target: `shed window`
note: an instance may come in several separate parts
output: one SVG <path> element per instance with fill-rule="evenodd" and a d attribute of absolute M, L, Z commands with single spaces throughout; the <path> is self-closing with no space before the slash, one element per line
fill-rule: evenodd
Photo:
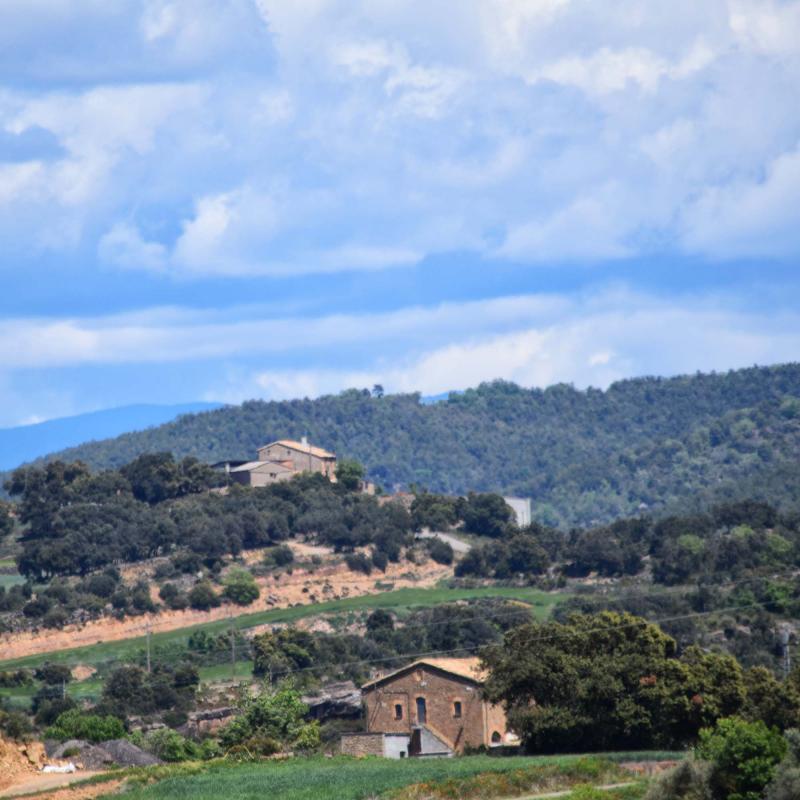
<path fill-rule="evenodd" d="M 454 718 L 461 718 L 462 714 L 462 705 L 460 701 L 454 701 L 453 708 L 453 714 Z"/>
<path fill-rule="evenodd" d="M 427 720 L 427 716 L 426 701 L 424 697 L 418 697 L 416 701 L 417 719 L 417 724 L 425 724 Z"/>
<path fill-rule="evenodd" d="M 403 720 L 403 709 L 401 704 L 395 704 L 394 709 L 394 716 L 395 720 Z"/>

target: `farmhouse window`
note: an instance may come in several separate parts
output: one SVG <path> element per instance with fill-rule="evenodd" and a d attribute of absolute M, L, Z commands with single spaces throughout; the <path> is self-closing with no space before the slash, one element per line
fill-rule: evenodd
<path fill-rule="evenodd" d="M 395 720 L 403 720 L 403 709 L 401 704 L 395 704 L 394 708 L 395 716 Z"/>
<path fill-rule="evenodd" d="M 453 708 L 453 714 L 454 718 L 461 718 L 462 714 L 462 705 L 460 701 L 454 701 Z"/>

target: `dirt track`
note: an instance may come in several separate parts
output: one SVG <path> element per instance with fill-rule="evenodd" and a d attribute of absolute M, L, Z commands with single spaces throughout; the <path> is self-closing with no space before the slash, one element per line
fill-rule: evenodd
<path fill-rule="evenodd" d="M 89 622 L 82 626 L 67 626 L 62 629 L 3 635 L 0 639 L 0 658 L 7 660 L 107 642 L 142 637 L 149 626 L 152 633 L 160 633 L 225 619 L 231 614 L 235 616 L 286 607 L 296 604 L 312 604 L 336 599 L 378 593 L 375 582 L 393 583 L 395 589 L 432 586 L 440 579 L 453 573 L 451 569 L 430 561 L 421 566 L 415 566 L 408 563 L 390 564 L 385 573 L 374 573 L 370 576 L 348 570 L 344 564 L 314 567 L 313 574 L 304 569 L 295 569 L 292 575 L 284 573 L 276 579 L 272 577 L 260 579 L 261 596 L 256 602 L 244 608 L 227 604 L 205 612 L 196 610 L 170 611 L 117 620 L 105 618 Z"/>
<path fill-rule="evenodd" d="M 39 773 L 23 779 L 0 792 L 0 798 L 21 795 L 33 795 L 38 800 L 44 800 L 42 793 L 51 792 L 44 797 L 51 798 L 89 798 L 101 793 L 100 788 L 104 794 L 111 788 L 108 783 L 96 784 L 85 787 L 76 787 L 68 791 L 52 791 L 61 790 L 73 783 L 86 780 L 102 773 L 87 771 L 80 771 L 72 774 L 47 774 Z M 119 781 L 115 781 L 114 786 L 118 785 Z"/>

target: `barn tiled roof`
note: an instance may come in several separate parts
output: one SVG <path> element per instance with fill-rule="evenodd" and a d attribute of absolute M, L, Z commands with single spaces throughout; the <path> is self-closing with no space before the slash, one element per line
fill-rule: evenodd
<path fill-rule="evenodd" d="M 278 445 L 320 458 L 336 458 L 335 454 L 318 447 L 309 444 L 305 444 L 292 440 L 279 440 L 262 446 L 259 450 L 269 447 L 273 445 Z"/>
<path fill-rule="evenodd" d="M 479 683 L 483 683 L 488 675 L 480 667 L 480 659 L 474 658 L 425 658 L 412 663 L 392 672 L 374 678 L 363 685 L 363 689 L 369 688 L 403 673 L 417 668 L 424 665 Z"/>

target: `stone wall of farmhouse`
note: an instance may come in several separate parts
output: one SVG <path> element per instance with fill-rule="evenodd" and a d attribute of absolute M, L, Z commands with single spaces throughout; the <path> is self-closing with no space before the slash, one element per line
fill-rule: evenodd
<path fill-rule="evenodd" d="M 503 741 L 506 733 L 506 720 L 502 708 L 491 706 L 482 700 L 480 686 L 468 680 L 423 665 L 413 671 L 402 674 L 387 682 L 364 690 L 367 731 L 391 733 L 410 733 L 413 727 L 419 724 L 420 700 L 424 700 L 426 723 L 435 733 L 442 735 L 460 752 L 466 746 L 490 745 L 492 733 L 496 731 Z"/>
<path fill-rule="evenodd" d="M 335 464 L 332 460 L 319 458 L 318 456 L 307 454 L 276 444 L 258 449 L 258 460 L 263 461 L 291 461 L 293 470 L 301 472 L 305 471 L 320 472 L 330 477 L 335 469 Z"/>
<path fill-rule="evenodd" d="M 371 755 L 376 756 L 384 756 L 383 733 L 356 733 L 354 734 L 343 734 L 340 741 L 342 754 L 357 757 L 362 757 Z"/>

